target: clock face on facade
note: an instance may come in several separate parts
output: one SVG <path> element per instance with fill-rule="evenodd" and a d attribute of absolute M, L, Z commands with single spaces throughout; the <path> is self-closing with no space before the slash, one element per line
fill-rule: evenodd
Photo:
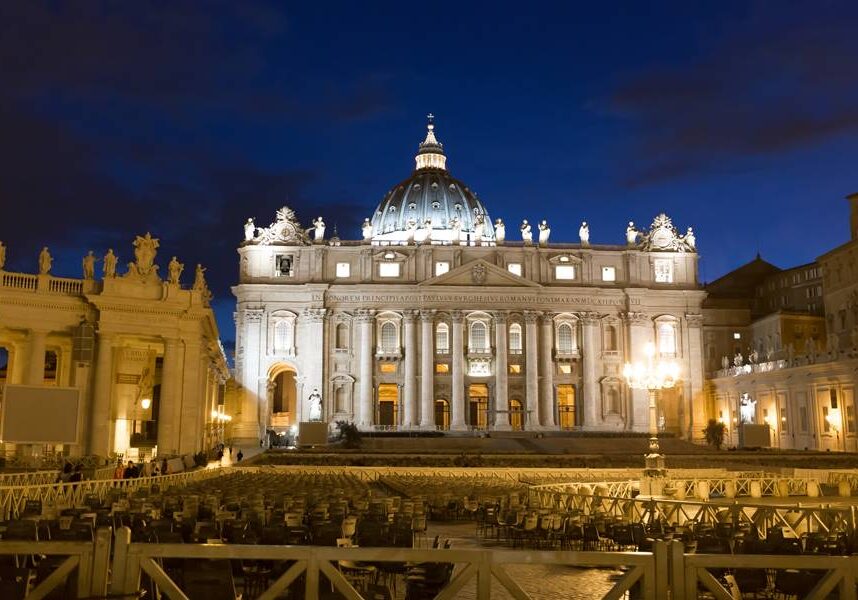
<path fill-rule="evenodd" d="M 671 232 L 666 229 L 662 228 L 654 232 L 653 232 L 651 240 L 653 246 L 661 248 L 665 248 L 669 246 L 672 240 L 672 236 Z"/>

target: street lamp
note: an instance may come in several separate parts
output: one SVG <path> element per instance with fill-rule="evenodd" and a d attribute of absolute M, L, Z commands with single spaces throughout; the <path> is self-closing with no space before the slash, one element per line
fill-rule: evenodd
<path fill-rule="evenodd" d="M 662 389 L 668 389 L 674 387 L 679 378 L 679 366 L 675 361 L 663 360 L 655 360 L 655 345 L 648 342 L 644 347 L 645 361 L 641 362 L 625 363 L 623 371 L 623 375 L 629 387 L 633 389 L 644 390 L 648 391 L 649 409 L 649 452 L 645 458 L 646 462 L 645 475 L 649 477 L 663 477 L 666 473 L 664 458 L 659 451 L 656 398 L 657 392 Z"/>

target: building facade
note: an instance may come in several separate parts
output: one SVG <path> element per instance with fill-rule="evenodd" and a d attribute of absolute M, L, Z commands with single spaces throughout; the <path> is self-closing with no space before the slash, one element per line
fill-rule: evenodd
<path fill-rule="evenodd" d="M 703 292 L 698 283 L 696 243 L 691 229 L 680 235 L 667 216 L 659 215 L 647 231 L 617 227 L 618 245 L 591 244 L 588 225 L 582 222 L 577 243 L 555 243 L 545 220 L 533 227 L 526 219 L 512 229 L 499 219 L 492 220 L 481 198 L 447 171 L 445 154 L 430 123 L 410 177 L 392 187 L 365 223 L 357 241 L 326 237 L 324 218 L 318 217 L 307 230 L 285 206 L 268 227 L 258 227 L 249 218 L 239 253 L 240 281 L 232 290 L 237 299 L 236 378 L 243 398 L 232 430 L 237 439 L 260 439 L 266 429 L 282 430 L 305 420 L 352 421 L 364 429 L 647 431 L 649 424 L 646 392 L 628 390 L 622 378 L 623 363 L 642 358 L 645 343 L 653 342 L 661 356 L 680 362 L 682 383 L 659 396 L 659 426 L 687 437 L 701 437 L 705 413 L 702 355 Z"/>
<path fill-rule="evenodd" d="M 224 416 L 221 388 L 229 375 L 201 266 L 191 287 L 180 284 L 182 265 L 173 257 L 162 280 L 155 262 L 159 241 L 148 234 L 135 238 L 134 257 L 125 274 L 117 274 L 118 257 L 110 250 L 101 260 L 90 254 L 84 258 L 82 279 L 52 276 L 52 257 L 46 247 L 39 256 L 39 274 L 5 272 L 6 247 L 0 244 L 0 385 L 22 385 L 76 388 L 79 392 L 78 444 L 53 449 L 72 456 L 86 455 L 137 457 L 192 453 L 211 446 L 223 434 Z M 6 451 L 41 452 L 40 447 L 6 447 Z M 104 277 L 96 278 L 96 262 L 100 262 Z"/>

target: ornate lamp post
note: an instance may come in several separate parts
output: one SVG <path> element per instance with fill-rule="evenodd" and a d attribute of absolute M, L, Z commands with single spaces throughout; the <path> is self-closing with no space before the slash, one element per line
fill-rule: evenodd
<path fill-rule="evenodd" d="M 644 348 L 645 362 L 625 363 L 623 371 L 624 378 L 630 388 L 648 391 L 649 409 L 649 452 L 645 457 L 645 468 L 644 475 L 648 480 L 651 495 L 660 495 L 666 475 L 665 459 L 659 450 L 656 399 L 656 395 L 659 390 L 673 388 L 679 379 L 679 365 L 674 361 L 655 359 L 655 346 L 651 343 L 647 343 Z"/>

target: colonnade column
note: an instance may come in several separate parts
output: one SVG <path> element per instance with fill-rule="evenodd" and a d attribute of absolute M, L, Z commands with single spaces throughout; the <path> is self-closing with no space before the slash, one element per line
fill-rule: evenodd
<path fill-rule="evenodd" d="M 541 342 L 540 381 L 541 385 L 540 420 L 542 427 L 552 429 L 556 427 L 554 418 L 555 414 L 555 403 L 553 378 L 554 372 L 553 349 L 553 315 L 546 314 L 541 317 Z"/>
<path fill-rule="evenodd" d="M 260 402 L 265 400 L 259 398 L 260 359 L 264 354 L 262 347 L 262 330 L 265 313 L 264 309 L 258 308 L 248 308 L 240 315 L 238 323 L 237 362 L 241 362 L 239 381 L 241 385 L 240 398 L 240 411 L 231 429 L 231 436 L 236 443 L 250 443 L 253 439 L 258 445 L 259 425 L 259 410 Z M 178 446 L 169 446 L 174 448 Z"/>
<path fill-rule="evenodd" d="M 706 421 L 702 369 L 693 367 L 703 364 L 703 334 L 702 330 L 703 318 L 702 314 L 686 314 L 686 321 L 688 332 L 688 346 L 687 357 L 684 363 L 683 370 L 688 369 L 688 376 L 683 378 L 690 382 L 690 394 L 686 394 L 686 413 L 690 421 L 686 435 L 689 440 L 701 440 L 704 436 L 703 431 Z M 777 412 L 778 422 L 780 427 L 779 412 Z"/>
<path fill-rule="evenodd" d="M 525 378 L 526 386 L 525 429 L 529 430 L 538 429 L 540 425 L 539 418 L 538 363 L 537 321 L 541 313 L 534 311 L 525 311 L 524 315 L 525 323 L 525 331 L 526 361 L 525 368 L 526 374 Z"/>
<path fill-rule="evenodd" d="M 47 331 L 39 330 L 30 330 L 28 338 L 28 361 L 26 369 L 25 385 L 41 385 L 44 383 L 45 353 Z"/>
<path fill-rule="evenodd" d="M 433 340 L 434 310 L 420 310 L 421 324 L 421 400 L 420 423 L 421 428 L 430 430 L 436 427 L 434 411 L 434 345 Z"/>
<path fill-rule="evenodd" d="M 372 401 L 373 391 L 373 331 L 374 311 L 367 309 L 361 309 L 355 312 L 359 329 L 360 357 L 359 361 L 358 404 L 357 426 L 367 428 L 373 424 L 373 405 Z"/>
<path fill-rule="evenodd" d="M 176 454 L 178 450 L 178 433 L 176 426 L 178 422 L 175 417 L 181 401 L 180 367 L 181 351 L 178 339 L 168 338 L 164 340 L 164 351 L 161 388 L 159 402 L 159 416 L 157 424 L 158 429 L 157 433 L 158 455 L 167 455 Z"/>
<path fill-rule="evenodd" d="M 411 429 L 416 423 L 417 396 L 416 392 L 417 380 L 416 332 L 415 325 L 416 311 L 405 311 L 403 316 L 405 341 L 404 372 L 404 389 L 403 394 L 404 408 L 402 426 Z"/>
<path fill-rule="evenodd" d="M 450 429 L 460 431 L 468 429 L 465 419 L 464 384 L 463 327 L 464 315 L 462 311 L 451 311 L 452 331 L 452 412 Z"/>
<path fill-rule="evenodd" d="M 180 425 L 178 444 L 180 454 L 194 453 L 199 450 L 200 433 L 198 429 L 199 422 L 197 416 L 202 397 L 199 388 L 200 349 L 201 345 L 197 340 L 190 341 L 186 339 L 184 343 L 185 350 L 182 362 L 181 380 Z"/>
<path fill-rule="evenodd" d="M 508 365 L 507 314 L 503 312 L 494 312 L 495 336 L 495 411 L 493 429 L 498 430 L 510 430 L 508 392 Z"/>
<path fill-rule="evenodd" d="M 629 312 L 625 315 L 629 330 L 629 347 L 627 353 L 631 362 L 646 362 L 645 344 L 652 341 L 652 321 L 645 313 Z M 649 400 L 647 390 L 630 390 L 631 398 L 631 417 L 633 431 L 648 432 L 650 427 Z"/>
<path fill-rule="evenodd" d="M 597 313 L 584 312 L 579 316 L 582 324 L 582 347 L 583 356 L 582 360 L 583 392 L 583 429 L 596 429 L 600 426 L 601 398 L 601 391 L 598 384 L 598 371 L 600 346 L 599 331 L 598 326 L 600 321 Z"/>
<path fill-rule="evenodd" d="M 111 425 L 110 411 L 113 370 L 114 335 L 107 333 L 99 333 L 96 362 L 95 381 L 90 419 L 88 454 L 107 457 L 109 453 L 110 423 Z"/>

